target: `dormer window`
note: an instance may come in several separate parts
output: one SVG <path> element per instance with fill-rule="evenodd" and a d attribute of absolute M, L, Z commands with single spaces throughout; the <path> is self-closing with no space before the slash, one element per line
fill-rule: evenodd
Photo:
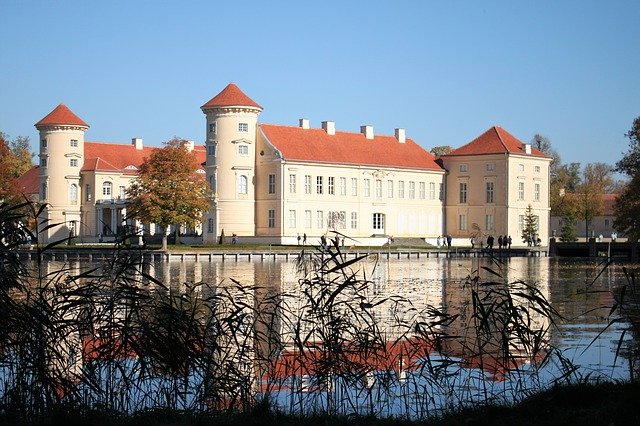
<path fill-rule="evenodd" d="M 125 168 L 125 170 L 138 170 L 138 168 L 136 166 L 132 165 L 127 165 Z"/>
<path fill-rule="evenodd" d="M 248 132 L 248 123 L 239 123 L 238 126 L 238 131 L 241 132 Z"/>

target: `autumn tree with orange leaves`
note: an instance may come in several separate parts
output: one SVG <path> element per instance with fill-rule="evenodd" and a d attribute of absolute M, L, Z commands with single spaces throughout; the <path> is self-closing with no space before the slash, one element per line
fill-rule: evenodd
<path fill-rule="evenodd" d="M 163 235 L 162 246 L 164 251 L 167 247 L 167 228 L 171 225 L 175 225 L 176 239 L 177 243 L 180 224 L 193 227 L 202 222 L 203 213 L 209 209 L 207 198 L 208 191 L 205 179 L 195 173 L 199 167 L 194 153 L 188 151 L 185 140 L 176 137 L 164 143 L 164 148 L 155 149 L 140 167 L 139 175 L 127 191 L 127 196 L 131 199 L 128 207 L 131 217 L 146 223 L 154 223 L 163 227 L 165 231 Z"/>

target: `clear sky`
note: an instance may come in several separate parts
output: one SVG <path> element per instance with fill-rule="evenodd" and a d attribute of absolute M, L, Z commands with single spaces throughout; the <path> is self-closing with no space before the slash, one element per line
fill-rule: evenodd
<path fill-rule="evenodd" d="M 401 1 L 313 1 L 88 1 L 0 0 L 0 130 L 12 137 L 28 135 L 34 148 L 39 136 L 33 125 L 62 102 L 91 126 L 85 140 L 130 143 L 132 137 L 143 137 L 145 145 L 158 145 L 174 136 L 205 143 L 205 118 L 199 108 L 232 81 L 264 108 L 259 122 L 297 126 L 299 118 L 308 118 L 314 128 L 324 120 L 334 120 L 338 130 L 357 132 L 363 124 L 373 125 L 376 134 L 392 134 L 396 127 L 405 128 L 408 136 L 428 149 L 438 145 L 462 146 L 496 124 L 526 143 L 537 133 L 548 137 L 564 163 L 617 162 L 629 146 L 624 134 L 640 112 L 640 1 L 543 1 Z"/>

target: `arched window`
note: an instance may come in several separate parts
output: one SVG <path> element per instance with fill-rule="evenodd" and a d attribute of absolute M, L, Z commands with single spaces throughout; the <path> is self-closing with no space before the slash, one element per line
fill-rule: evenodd
<path fill-rule="evenodd" d="M 241 194 L 247 194 L 248 192 L 248 179 L 246 175 L 240 175 L 238 179 L 238 193 Z"/>
<path fill-rule="evenodd" d="M 112 197 L 112 183 L 110 182 L 105 182 L 104 181 L 102 190 L 103 188 L 102 194 L 104 198 L 111 199 Z"/>
<path fill-rule="evenodd" d="M 78 198 L 78 187 L 76 184 L 72 184 L 69 188 L 69 200 L 70 204 L 77 204 Z"/>

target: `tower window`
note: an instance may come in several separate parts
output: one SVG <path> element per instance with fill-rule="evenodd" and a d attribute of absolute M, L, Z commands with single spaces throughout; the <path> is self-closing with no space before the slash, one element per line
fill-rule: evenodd
<path fill-rule="evenodd" d="M 70 147 L 78 147 L 78 140 L 74 139 L 71 139 L 70 142 Z"/>
<path fill-rule="evenodd" d="M 248 192 L 248 179 L 246 175 L 240 175 L 238 179 L 238 193 L 241 194 L 247 194 Z"/>
<path fill-rule="evenodd" d="M 268 179 L 268 193 L 271 194 L 275 194 L 276 190 L 276 175 L 274 174 L 269 174 Z"/>
<path fill-rule="evenodd" d="M 70 204 L 74 205 L 77 204 L 78 198 L 78 187 L 76 184 L 72 184 L 69 188 L 69 200 Z"/>
<path fill-rule="evenodd" d="M 78 167 L 78 160 L 74 158 L 72 158 L 71 160 L 70 158 L 69 165 L 71 167 Z"/>
<path fill-rule="evenodd" d="M 42 139 L 41 142 L 41 147 L 46 148 L 47 146 L 47 141 L 46 139 Z"/>
<path fill-rule="evenodd" d="M 248 132 L 248 123 L 238 123 L 238 131 L 241 132 Z"/>
<path fill-rule="evenodd" d="M 47 167 L 47 158 L 41 158 L 40 163 L 41 167 Z"/>
<path fill-rule="evenodd" d="M 209 123 L 209 127 L 208 129 L 209 133 L 214 134 L 216 133 L 216 123 Z"/>
<path fill-rule="evenodd" d="M 216 154 L 216 145 L 212 144 L 211 145 L 207 145 L 207 154 L 211 156 L 215 156 Z"/>
<path fill-rule="evenodd" d="M 238 145 L 238 154 L 242 156 L 246 156 L 249 154 L 248 147 L 247 145 Z"/>

